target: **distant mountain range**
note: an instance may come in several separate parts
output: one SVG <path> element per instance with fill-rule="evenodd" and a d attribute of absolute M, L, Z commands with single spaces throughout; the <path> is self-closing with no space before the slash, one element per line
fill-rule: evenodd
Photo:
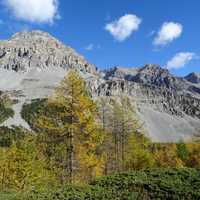
<path fill-rule="evenodd" d="M 189 139 L 197 133 L 200 128 L 200 73 L 192 73 L 184 77 L 178 77 L 174 76 L 166 69 L 164 69 L 157 65 L 149 64 L 142 67 L 134 68 L 115 67 L 101 72 L 97 67 L 91 64 L 87 61 L 73 49 L 63 44 L 47 33 L 40 31 L 33 31 L 31 32 L 25 32 L 17 33 L 8 40 L 4 41 L 0 41 L 0 91 L 9 94 L 11 98 L 17 100 L 17 103 L 12 106 L 15 113 L 14 117 L 8 119 L 1 124 L 5 126 L 20 125 L 29 128 L 27 122 L 22 119 L 20 112 L 24 103 L 27 103 L 34 99 L 41 98 L 45 98 L 50 95 L 65 75 L 68 69 L 73 68 L 79 70 L 81 74 L 87 82 L 89 88 L 95 98 L 102 96 L 117 98 L 122 95 L 128 95 L 136 107 L 139 118 L 144 125 L 148 135 L 153 141 L 160 142 L 176 142 L 183 139 Z"/>

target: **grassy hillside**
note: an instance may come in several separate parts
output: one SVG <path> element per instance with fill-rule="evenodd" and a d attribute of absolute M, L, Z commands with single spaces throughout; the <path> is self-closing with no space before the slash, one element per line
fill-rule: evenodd
<path fill-rule="evenodd" d="M 68 186 L 51 191 L 35 192 L 37 191 L 27 194 L 1 194 L 0 199 L 11 200 L 25 199 L 36 200 L 52 200 L 50 199 L 59 200 L 104 200 L 108 199 L 113 200 L 133 200 L 137 199 L 142 200 L 159 199 L 168 200 L 176 200 L 180 199 L 183 200 L 200 199 L 200 171 L 194 169 L 184 168 L 182 169 L 156 169 L 141 171 L 130 172 L 117 174 L 105 177 L 95 181 L 89 185 L 80 187 L 78 186 Z"/>

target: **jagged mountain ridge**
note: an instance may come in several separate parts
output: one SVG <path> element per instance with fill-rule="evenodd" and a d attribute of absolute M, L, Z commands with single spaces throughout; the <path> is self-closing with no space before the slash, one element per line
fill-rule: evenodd
<path fill-rule="evenodd" d="M 148 64 L 143 67 L 137 68 L 130 68 L 126 69 L 126 68 L 115 67 L 103 72 L 105 73 L 104 78 L 107 80 L 122 80 L 134 82 L 139 83 L 146 85 L 154 85 L 158 87 L 164 87 L 171 90 L 182 93 L 190 95 L 195 95 L 199 96 L 200 92 L 198 90 L 199 86 L 198 83 L 200 83 L 198 79 L 198 74 L 196 73 L 192 73 L 185 77 L 177 77 L 173 75 L 166 69 L 161 68 L 159 65 L 149 64 Z M 190 84 L 193 83 L 195 84 Z"/>
<path fill-rule="evenodd" d="M 145 124 L 151 138 L 155 141 L 161 141 L 165 142 L 170 141 L 177 141 L 182 139 L 189 138 L 199 129 L 200 117 L 200 85 L 191 83 L 187 79 L 180 77 L 176 77 L 170 74 L 168 70 L 164 69 L 157 65 L 150 65 L 152 64 L 139 68 L 127 69 L 119 67 L 115 67 L 104 72 L 104 76 L 107 81 L 99 87 L 101 87 L 98 91 L 99 96 L 105 95 L 112 96 L 116 96 L 120 94 L 126 94 L 136 102 L 136 107 L 138 108 L 141 119 Z"/>
<path fill-rule="evenodd" d="M 68 69 L 74 68 L 79 70 L 88 83 L 94 97 L 108 96 L 117 98 L 121 95 L 128 95 L 135 104 L 140 118 L 144 125 L 151 139 L 160 142 L 177 141 L 181 139 L 187 139 L 197 132 L 200 127 L 200 88 L 199 77 L 196 73 L 185 77 L 176 77 L 170 74 L 168 70 L 164 69 L 157 65 L 148 64 L 143 67 L 135 68 L 127 68 L 115 67 L 104 71 L 100 73 L 96 67 L 88 62 L 71 48 L 64 45 L 56 39 L 47 33 L 39 31 L 33 31 L 31 32 L 24 32 L 15 34 L 10 40 L 4 41 L 0 41 L 0 90 L 9 93 L 11 97 L 18 100 L 18 104 L 14 105 L 15 117 L 7 120 L 4 125 L 20 124 L 26 127 L 28 127 L 25 121 L 21 118 L 20 113 L 23 104 L 33 99 L 46 97 L 51 94 L 58 83 L 62 80 Z"/>
<path fill-rule="evenodd" d="M 200 84 L 200 73 L 190 73 L 189 75 L 185 76 L 185 79 L 188 81 L 196 84 Z"/>

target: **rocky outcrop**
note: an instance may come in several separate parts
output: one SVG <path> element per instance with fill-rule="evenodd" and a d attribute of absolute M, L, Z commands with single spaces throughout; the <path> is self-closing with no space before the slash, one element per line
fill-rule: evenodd
<path fill-rule="evenodd" d="M 20 117 L 20 113 L 22 106 L 24 103 L 36 98 L 44 98 L 51 94 L 55 88 L 67 73 L 67 70 L 72 68 L 80 71 L 84 77 L 90 80 L 93 76 L 98 77 L 99 73 L 94 65 L 90 64 L 86 59 L 70 47 L 66 46 L 47 33 L 40 31 L 34 31 L 30 32 L 23 32 L 15 34 L 10 40 L 0 41 L 0 91 L 8 92 L 12 99 L 17 99 L 18 103 L 13 106 L 15 113 L 14 117 L 7 120 L 4 125 L 8 126 L 15 125 L 22 125 L 28 129 L 28 124 Z"/>
<path fill-rule="evenodd" d="M 200 84 L 200 73 L 191 73 L 185 77 L 186 80 L 192 83 L 199 84 Z"/>
<path fill-rule="evenodd" d="M 193 134 L 197 133 L 200 128 L 200 85 L 191 83 L 185 78 L 173 76 L 168 70 L 164 69 L 157 65 L 147 65 L 140 68 L 128 69 L 128 70 L 117 67 L 110 69 L 106 72 L 104 72 L 106 78 L 106 82 L 102 83 L 95 92 L 99 96 L 114 96 L 125 95 L 129 96 L 136 105 L 138 112 L 138 114 L 143 122 L 149 135 L 154 141 L 171 142 L 187 139 L 192 137 Z"/>
<path fill-rule="evenodd" d="M 134 68 L 115 67 L 101 72 L 93 65 L 87 61 L 73 49 L 63 44 L 47 33 L 39 31 L 34 31 L 30 32 L 24 32 L 15 34 L 10 40 L 4 41 L 0 41 L 0 90 L 10 95 L 12 99 L 17 99 L 17 103 L 13 107 L 15 114 L 13 118 L 9 118 L 3 125 L 9 126 L 13 125 L 22 125 L 27 128 L 29 128 L 27 123 L 22 119 L 20 114 L 23 104 L 37 98 L 45 98 L 51 94 L 55 88 L 64 77 L 68 69 L 78 69 L 86 82 L 94 98 L 98 98 L 102 96 L 106 96 L 114 98 L 124 95 L 128 96 L 136 106 L 138 115 L 146 130 L 149 136 L 153 141 L 164 142 L 178 141 L 182 139 L 190 139 L 200 128 L 200 83 L 199 74 L 193 73 L 183 78 L 174 76 L 167 70 L 157 65 L 149 64 L 142 67 Z"/>
<path fill-rule="evenodd" d="M 124 69 L 122 68 L 112 68 L 112 69 L 105 72 L 105 79 L 108 80 L 123 80 L 142 84 L 148 86 L 162 87 L 179 93 L 182 93 L 190 95 L 196 95 L 198 96 L 200 94 L 198 88 L 200 87 L 191 84 L 186 78 L 178 77 L 173 76 L 167 69 L 164 69 L 157 65 L 150 64 L 148 65 L 143 66 L 145 67 L 137 68 Z"/>
<path fill-rule="evenodd" d="M 163 112 L 163 111 L 172 115 L 180 116 L 181 118 L 185 114 L 192 116 L 190 117 L 195 117 L 200 119 L 200 98 L 198 98 L 178 93 L 176 91 L 168 89 L 164 87 L 157 87 L 153 85 L 146 85 L 134 82 L 122 80 L 114 81 L 110 81 L 104 82 L 106 83 L 101 84 L 95 92 L 99 96 L 117 96 L 124 95 L 128 96 L 134 100 L 138 105 L 147 104 L 154 108 L 156 110 Z"/>
<path fill-rule="evenodd" d="M 82 71 L 95 74 L 97 70 L 95 66 L 90 64 L 81 56 L 77 53 L 71 48 L 64 45 L 56 39 L 47 33 L 40 31 L 33 31 L 31 32 L 23 32 L 15 34 L 10 40 L 0 42 L 0 67 L 6 69 L 6 70 L 21 71 L 25 72 L 29 70 L 29 68 L 36 67 L 41 69 L 46 68 L 60 67 L 65 69 L 68 68 L 76 68 Z"/>

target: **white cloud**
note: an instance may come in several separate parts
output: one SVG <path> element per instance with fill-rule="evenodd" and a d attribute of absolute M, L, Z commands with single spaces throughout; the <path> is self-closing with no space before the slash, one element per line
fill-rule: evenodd
<path fill-rule="evenodd" d="M 154 40 L 154 45 L 165 45 L 171 42 L 175 39 L 176 39 L 181 36 L 183 30 L 183 26 L 179 23 L 169 22 L 164 22 L 162 26 L 157 34 L 156 38 Z"/>
<path fill-rule="evenodd" d="M 90 44 L 84 47 L 84 49 L 88 51 L 97 50 L 101 49 L 101 45 L 100 44 L 96 45 L 97 44 L 90 43 Z"/>
<path fill-rule="evenodd" d="M 37 23 L 53 23 L 54 20 L 59 16 L 58 13 L 58 0 L 4 0 L 4 3 L 6 6 L 11 12 L 13 16 L 20 20 Z"/>
<path fill-rule="evenodd" d="M 87 45 L 85 48 L 85 50 L 90 51 L 92 51 L 94 48 L 94 44 L 90 43 L 92 44 Z"/>
<path fill-rule="evenodd" d="M 139 28 L 139 26 L 142 20 L 135 15 L 129 14 L 127 14 L 123 16 L 119 18 L 119 19 L 107 24 L 106 23 L 105 30 L 107 30 L 112 35 L 113 35 L 114 38 L 119 41 L 123 41 L 129 37 L 130 37 L 133 32 L 138 30 Z"/>
<path fill-rule="evenodd" d="M 171 60 L 167 62 L 166 68 L 171 69 L 178 69 L 182 68 L 186 65 L 192 60 L 196 57 L 196 54 L 192 52 L 179 52 L 181 53 L 177 53 Z"/>

